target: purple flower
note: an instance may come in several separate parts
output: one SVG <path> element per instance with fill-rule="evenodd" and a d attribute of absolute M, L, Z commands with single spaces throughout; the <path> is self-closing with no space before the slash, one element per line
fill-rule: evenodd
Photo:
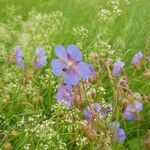
<path fill-rule="evenodd" d="M 25 66 L 25 64 L 23 62 L 23 56 L 22 51 L 20 47 L 21 46 L 16 46 L 14 56 L 15 56 L 15 60 L 18 67 L 20 68 L 24 68 Z"/>
<path fill-rule="evenodd" d="M 96 74 L 96 73 L 92 65 L 90 64 L 88 64 L 88 66 L 90 70 L 90 76 L 95 76 Z"/>
<path fill-rule="evenodd" d="M 45 50 L 43 48 L 37 47 L 35 51 L 35 56 L 36 54 L 34 65 L 36 68 L 40 68 L 46 63 L 46 59 Z"/>
<path fill-rule="evenodd" d="M 148 62 L 150 62 L 150 55 L 148 58 Z"/>
<path fill-rule="evenodd" d="M 139 100 L 134 100 L 133 104 L 129 104 L 125 110 L 123 114 L 123 117 L 127 120 L 134 120 L 132 121 L 138 120 L 139 116 L 139 112 L 143 111 L 142 110 L 143 104 L 138 101 Z"/>
<path fill-rule="evenodd" d="M 58 59 L 53 59 L 51 63 L 52 69 L 55 75 L 59 76 L 63 76 L 63 82 L 69 85 L 74 85 L 78 84 L 81 78 L 85 79 L 89 77 L 91 73 L 87 63 L 83 62 L 82 59 L 82 54 L 78 47 L 77 47 L 74 45 L 69 45 L 66 49 L 61 45 L 57 45 L 55 48 L 55 52 L 58 57 Z"/>
<path fill-rule="evenodd" d="M 141 59 L 143 55 L 141 51 L 139 51 L 139 52 L 135 54 L 131 62 L 132 65 L 137 65 L 138 63 Z"/>
<path fill-rule="evenodd" d="M 86 120 L 91 121 L 95 120 L 97 115 L 97 117 L 102 117 L 104 118 L 107 117 L 108 113 L 110 112 L 112 108 L 108 107 L 109 108 L 104 108 L 101 104 L 97 103 L 93 104 L 91 104 L 91 106 L 85 109 L 84 108 L 83 114 Z"/>
<path fill-rule="evenodd" d="M 116 131 L 116 142 L 118 143 L 122 141 L 125 141 L 125 137 L 126 138 L 124 130 L 120 128 L 117 128 Z"/>
<path fill-rule="evenodd" d="M 124 130 L 121 128 L 120 129 L 120 124 L 117 122 L 115 121 L 110 124 L 112 130 L 114 130 L 114 134 L 113 139 L 115 139 L 117 143 L 122 142 L 120 141 L 124 142 L 126 137 Z"/>
<path fill-rule="evenodd" d="M 57 102 L 58 102 L 69 108 L 72 107 L 73 103 L 73 98 L 74 98 L 72 90 L 72 87 L 68 85 L 64 85 L 66 86 L 61 86 L 59 87 L 57 92 L 56 95 Z"/>
<path fill-rule="evenodd" d="M 120 74 L 125 65 L 124 62 L 123 62 L 119 60 L 115 62 L 113 66 L 114 67 L 113 70 L 113 74 L 116 75 Z"/>

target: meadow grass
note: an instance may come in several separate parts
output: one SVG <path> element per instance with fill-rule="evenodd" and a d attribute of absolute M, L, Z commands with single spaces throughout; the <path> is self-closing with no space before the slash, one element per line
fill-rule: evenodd
<path fill-rule="evenodd" d="M 147 0 L 129 0 L 130 4 L 126 4 L 123 0 L 119 1 L 120 5 L 119 6 L 122 11 L 121 15 L 117 16 L 113 15 L 113 21 L 102 22 L 98 17 L 98 12 L 102 9 L 112 9 L 106 0 L 21 0 L 0 0 L 0 69 L 0 113 L 1 117 L 0 138 L 0 149 L 4 149 L 7 150 L 12 149 L 16 150 L 25 149 L 25 145 L 29 143 L 32 145 L 29 149 L 42 149 L 39 144 L 44 138 L 38 139 L 35 132 L 29 131 L 30 136 L 25 137 L 26 132 L 24 131 L 26 128 L 30 129 L 34 128 L 44 120 L 50 119 L 51 121 L 44 129 L 52 133 L 51 139 L 54 141 L 48 149 L 50 150 L 61 149 L 60 147 L 72 150 L 73 149 L 83 149 L 96 150 L 95 143 L 90 141 L 88 144 L 82 139 L 84 144 L 78 146 L 75 142 L 81 134 L 68 132 L 66 128 L 75 128 L 76 132 L 76 126 L 79 126 L 78 121 L 71 124 L 62 121 L 61 115 L 66 114 L 71 112 L 58 106 L 55 108 L 56 101 L 55 99 L 56 87 L 59 82 L 59 78 L 55 77 L 50 68 L 50 61 L 55 57 L 54 50 L 55 45 L 60 44 L 66 46 L 73 43 L 78 45 L 84 55 L 86 61 L 91 62 L 89 55 L 92 52 L 100 54 L 104 53 L 104 57 L 114 60 L 121 58 L 125 63 L 125 76 L 127 76 L 130 89 L 141 94 L 144 106 L 141 115 L 141 119 L 140 123 L 122 121 L 121 110 L 120 111 L 119 119 L 126 134 L 126 141 L 122 144 L 112 144 L 110 149 L 119 150 L 125 149 L 128 150 L 133 150 L 144 149 L 144 141 L 147 135 L 147 132 L 150 127 L 150 103 L 145 100 L 145 96 L 150 97 L 150 78 L 147 78 L 143 75 L 146 70 L 150 69 L 150 64 L 145 63 L 140 69 L 134 70 L 130 64 L 131 60 L 135 53 L 139 50 L 143 52 L 145 59 L 150 53 L 150 2 Z M 32 55 L 36 45 L 45 47 L 48 56 L 48 63 L 37 73 L 35 73 L 30 61 L 28 69 L 28 76 L 31 71 L 31 82 L 29 81 L 26 86 L 22 85 L 20 81 L 24 73 L 23 71 L 17 68 L 12 60 L 13 49 L 17 44 L 21 45 L 25 54 L 26 59 L 26 63 L 33 59 Z M 108 103 L 115 104 L 114 100 L 113 89 L 110 83 L 108 73 L 105 69 L 99 80 L 95 86 L 98 91 L 98 86 L 102 86 L 105 90 L 105 94 L 97 94 L 95 101 L 99 101 L 103 97 Z M 34 17 L 38 16 L 36 13 L 43 15 L 47 15 L 57 11 L 62 12 L 62 16 L 58 14 L 47 17 L 53 20 L 43 21 L 38 18 L 34 21 Z M 112 54 L 107 54 L 102 50 L 103 46 L 102 42 L 106 42 L 115 52 Z M 72 32 L 74 27 L 77 31 L 77 26 L 83 27 L 85 34 L 80 34 L 80 30 L 75 34 Z M 82 113 L 75 109 L 73 113 L 82 119 Z M 23 33 L 31 38 L 29 41 L 25 42 L 22 37 Z M 99 39 L 101 44 L 97 47 L 93 46 Z M 97 69 L 100 65 L 93 62 L 93 66 Z M 26 121 L 26 120 L 30 115 L 33 121 Z M 15 19 L 17 15 L 21 16 L 21 19 Z M 25 122 L 20 123 L 24 116 Z M 36 22 L 38 22 L 39 27 L 36 27 Z M 33 11 L 33 16 L 29 13 Z M 53 129 L 48 129 L 49 126 Z M 49 27 L 54 29 L 48 29 Z"/>

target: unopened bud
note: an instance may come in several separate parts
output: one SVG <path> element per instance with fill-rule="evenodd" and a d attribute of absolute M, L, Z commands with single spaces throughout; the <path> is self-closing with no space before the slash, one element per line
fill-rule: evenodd
<path fill-rule="evenodd" d="M 13 137 L 17 137 L 18 136 L 18 132 L 15 130 L 14 129 L 11 133 L 11 134 Z"/>
<path fill-rule="evenodd" d="M 146 139 L 144 142 L 145 147 L 148 149 L 150 148 L 150 139 Z"/>
<path fill-rule="evenodd" d="M 144 76 L 148 78 L 150 78 L 150 71 L 146 71 L 148 72 L 144 72 Z"/>
<path fill-rule="evenodd" d="M 93 61 L 94 62 L 99 60 L 99 54 L 94 52 L 91 52 L 89 55 L 90 61 Z"/>
<path fill-rule="evenodd" d="M 4 148 L 4 150 L 12 150 L 12 146 L 10 142 L 5 142 L 3 146 Z"/>
<path fill-rule="evenodd" d="M 93 141 L 97 139 L 97 134 L 95 130 L 91 128 L 92 129 L 87 130 L 85 133 L 86 137 L 90 140 Z"/>
<path fill-rule="evenodd" d="M 126 108 L 128 106 L 129 102 L 126 98 L 125 98 L 121 100 L 121 104 L 123 108 Z"/>

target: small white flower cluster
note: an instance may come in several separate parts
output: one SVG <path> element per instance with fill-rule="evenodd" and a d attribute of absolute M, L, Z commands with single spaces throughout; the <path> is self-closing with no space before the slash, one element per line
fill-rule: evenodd
<path fill-rule="evenodd" d="M 88 36 L 88 29 L 84 28 L 86 27 L 81 26 L 77 25 L 79 26 L 73 27 L 73 34 L 74 36 L 79 38 L 82 39 L 86 39 Z"/>
<path fill-rule="evenodd" d="M 24 87 L 22 85 L 22 90 L 24 90 L 24 94 L 29 95 L 35 95 L 37 92 L 38 94 L 40 90 L 38 86 L 34 85 L 35 84 L 31 81 L 29 81 L 27 85 Z"/>
<path fill-rule="evenodd" d="M 3 83 L 4 81 L 6 85 L 7 83 L 7 85 L 11 83 L 16 84 L 18 84 L 19 78 L 21 77 L 21 73 L 20 75 L 18 68 L 16 68 L 16 67 L 12 65 L 10 66 L 4 65 L 4 67 L 3 65 L 1 69 L 3 70 L 2 75 Z"/>
<path fill-rule="evenodd" d="M 73 29 L 73 35 L 76 41 L 76 43 L 78 46 L 78 47 L 82 49 L 84 44 L 84 42 L 88 37 L 88 29 L 82 26 L 81 26 L 77 25 L 79 26 L 73 27 L 72 31 Z"/>
<path fill-rule="evenodd" d="M 106 9 L 101 9 L 98 13 L 98 20 L 101 21 L 107 22 L 108 21 L 112 21 L 113 18 L 110 10 Z"/>
<path fill-rule="evenodd" d="M 0 39 L 0 51 L 1 53 L 0 53 L 1 62 L 2 60 L 5 60 L 5 57 L 7 56 L 7 51 L 6 51 L 6 48 L 4 44 L 1 44 L 1 39 Z M 1 28 L 1 27 L 0 27 Z M 0 30 L 1 30 L 1 29 Z M 1 32 L 1 31 L 0 31 Z M 1 37 L 0 38 L 1 38 Z"/>
<path fill-rule="evenodd" d="M 122 10 L 120 8 L 120 1 L 118 0 L 111 0 L 110 5 L 111 3 L 112 9 L 112 13 L 117 16 L 120 16 L 122 14 Z"/>
<path fill-rule="evenodd" d="M 83 128 L 83 120 L 81 116 L 83 115 L 81 111 L 79 109 L 75 108 L 74 108 L 70 110 L 69 110 L 62 105 L 58 104 L 54 104 L 56 105 L 53 105 L 53 108 L 54 112 L 52 116 L 54 123 L 55 121 L 56 126 L 57 126 L 56 122 L 59 122 L 59 126 L 62 126 L 65 131 L 68 131 L 64 133 L 70 135 L 74 137 L 74 140 L 77 146 L 79 147 L 83 147 L 89 143 L 89 140 L 81 134 L 81 132 Z M 58 121 L 58 115 L 60 119 Z M 61 115 L 62 119 L 60 117 Z"/>
<path fill-rule="evenodd" d="M 48 14 L 46 14 L 38 13 L 34 10 L 30 12 L 29 17 L 27 21 L 23 22 L 20 33 L 18 36 L 18 42 L 22 47 L 24 51 L 26 59 L 27 58 L 28 58 L 27 62 L 32 58 L 33 52 L 34 51 L 36 47 L 44 47 L 47 51 L 51 51 L 52 47 L 54 44 L 54 38 L 58 33 L 61 27 L 63 22 L 62 19 L 62 12 L 58 11 L 55 11 Z M 52 45 L 48 44 L 51 43 L 52 43 Z"/>
<path fill-rule="evenodd" d="M 1 32 L 0 37 L 0 50 L 2 47 L 3 51 L 2 49 L 0 56 L 1 55 L 3 54 L 1 53 L 7 53 L 8 55 L 8 50 L 9 50 L 11 46 L 12 48 L 12 43 L 16 42 L 16 41 L 19 31 L 16 29 L 20 28 L 20 27 L 22 24 L 23 23 L 22 18 L 21 16 L 16 15 L 16 9 L 14 5 L 9 5 L 7 6 L 5 11 L 7 12 L 7 18 L 5 22 L 6 23 L 0 23 L 0 34 Z M 2 55 L 4 56 L 6 57 L 6 55 Z"/>
<path fill-rule="evenodd" d="M 65 150 L 67 149 L 66 145 L 62 140 L 60 137 L 59 133 L 54 130 L 53 127 L 53 122 L 50 120 L 46 120 L 41 123 L 39 123 L 35 126 L 31 128 L 29 128 L 25 130 L 26 134 L 26 138 L 31 138 L 33 136 L 35 137 L 35 141 L 33 142 L 37 143 L 35 147 L 36 150 L 42 150 L 40 149 L 47 150 L 52 149 Z"/>
<path fill-rule="evenodd" d="M 51 86 L 55 85 L 56 81 L 54 78 L 54 75 L 50 69 L 49 68 L 45 70 L 45 74 L 40 75 L 39 77 L 39 81 L 43 88 L 46 88 L 51 85 Z"/>
<path fill-rule="evenodd" d="M 106 89 L 104 87 L 100 86 L 98 87 L 98 91 L 100 91 L 104 96 L 106 93 Z"/>
<path fill-rule="evenodd" d="M 27 117 L 22 116 L 24 117 L 20 118 L 22 119 L 20 120 L 16 123 L 16 127 L 20 128 L 24 126 L 29 124 L 32 125 L 36 125 L 37 124 L 37 120 L 47 119 L 46 118 L 46 116 L 41 114 L 43 113 L 41 112 L 38 113 Z M 28 129 L 25 129 L 26 132 Z"/>
<path fill-rule="evenodd" d="M 129 1 L 128 0 L 124 0 L 124 3 L 122 1 L 118 0 L 111 0 L 106 3 L 106 8 L 102 8 L 98 13 L 98 20 L 101 22 L 107 23 L 111 23 L 119 16 L 123 13 L 123 11 L 121 7 L 121 4 L 125 5 L 123 4 L 129 5 L 127 4 L 129 4 Z"/>
<path fill-rule="evenodd" d="M 85 137 L 81 135 L 78 135 L 76 138 L 76 145 L 80 147 L 84 147 L 86 144 L 87 146 L 90 141 Z"/>
<path fill-rule="evenodd" d="M 6 26 L 6 25 L 1 23 L 0 26 L 0 34 L 1 32 L 0 37 L 0 43 L 1 43 L 5 42 L 6 44 L 6 40 L 7 42 L 11 40 L 10 38 L 11 38 L 10 32 L 9 31 Z"/>
<path fill-rule="evenodd" d="M 108 55 L 113 55 L 115 51 L 111 48 L 111 44 L 110 46 L 109 43 L 106 41 L 104 41 L 102 40 L 98 37 L 96 41 L 94 42 L 93 46 L 94 50 L 100 50 L 100 55 L 103 56 L 110 54 Z"/>

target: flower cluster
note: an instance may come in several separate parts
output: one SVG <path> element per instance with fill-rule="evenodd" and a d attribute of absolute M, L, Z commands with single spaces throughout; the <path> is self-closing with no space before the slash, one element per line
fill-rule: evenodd
<path fill-rule="evenodd" d="M 46 58 L 45 51 L 43 48 L 37 47 L 35 51 L 35 59 L 34 64 L 35 68 L 39 69 L 40 68 L 44 66 L 46 62 Z M 22 55 L 22 51 L 20 47 L 21 46 L 16 46 L 15 51 L 15 55 L 14 53 L 16 63 L 19 68 L 24 68 L 25 67 L 23 53 Z"/>
<path fill-rule="evenodd" d="M 70 45 L 66 48 L 65 48 L 61 45 L 57 45 L 55 48 L 55 52 L 58 57 L 58 59 L 56 59 L 52 60 L 51 64 L 54 74 L 61 77 L 61 82 L 57 89 L 56 98 L 59 103 L 63 104 L 66 108 L 71 108 L 77 104 L 80 100 L 80 104 L 81 103 L 84 103 L 83 99 L 86 98 L 80 93 L 81 91 L 80 90 L 82 90 L 80 86 L 85 83 L 83 81 L 87 79 L 91 76 L 95 76 L 96 73 L 92 66 L 92 65 L 86 63 L 82 61 L 82 54 L 78 48 L 74 45 Z M 97 122 L 102 122 L 100 123 L 103 127 L 103 123 L 102 119 L 106 118 L 110 112 L 114 112 L 112 106 L 103 105 L 103 103 L 94 103 L 88 102 L 88 104 L 86 100 L 86 102 L 86 108 L 82 109 L 83 113 L 84 119 L 91 124 L 91 129 L 93 134 L 90 133 L 90 139 L 93 135 L 97 136 L 97 133 L 94 128 L 92 126 Z M 143 104 L 139 102 L 139 101 L 135 99 L 132 105 L 132 103 L 128 103 L 123 113 L 123 118 L 126 120 L 132 120 L 134 121 L 139 120 L 139 113 L 142 109 Z M 111 128 L 115 131 L 114 137 L 115 135 L 116 142 L 125 141 L 125 134 L 124 130 L 120 128 L 118 122 L 117 125 L 114 121 L 114 123 L 111 124 Z M 124 68 L 125 64 L 123 61 L 119 60 L 114 63 L 113 67 L 113 71 L 112 71 L 114 75 L 117 75 L 122 74 L 121 73 Z M 134 58 L 134 60 L 138 58 L 136 54 Z M 86 130 L 85 135 L 89 136 Z M 89 92 L 87 92 L 87 96 L 89 96 Z M 84 108 L 85 104 L 81 104 Z M 128 86 L 123 87 L 127 89 Z M 75 95 L 79 93 L 79 96 Z M 73 90 L 77 88 L 78 90 Z M 124 83 L 119 83 L 122 84 Z"/>
<path fill-rule="evenodd" d="M 126 137 L 131 138 L 127 129 L 129 124 L 137 121 L 142 124 L 137 127 L 137 131 L 141 132 L 141 127 L 144 119 L 141 113 L 145 101 L 149 103 L 149 96 L 144 95 L 143 98 L 137 93 L 133 93 L 129 86 L 133 86 L 127 75 L 133 72 L 133 66 L 134 70 L 133 77 L 138 72 L 137 68 L 146 69 L 145 76 L 150 77 L 149 70 L 145 67 L 149 67 L 150 57 L 148 51 L 148 56 L 142 51 L 137 52 L 130 61 L 130 72 L 125 72 L 128 68 L 128 61 L 119 58 L 123 53 L 117 54 L 121 51 L 126 49 L 126 43 L 121 36 L 111 38 L 112 31 L 109 30 L 114 24 L 117 17 L 124 14 L 121 1 L 117 0 L 108 0 L 98 13 L 98 17 L 99 23 L 95 25 L 96 29 L 98 25 L 98 33 L 94 34 L 94 40 L 92 37 L 87 48 L 85 43 L 93 28 L 88 31 L 89 28 L 81 25 L 73 26 L 71 31 L 73 35 L 73 40 L 76 45 L 72 44 L 65 47 L 59 44 L 55 46 L 56 36 L 62 31 L 63 25 L 62 12 L 58 11 L 53 11 L 47 14 L 37 13 L 35 10 L 31 12 L 26 20 L 22 20 L 22 16 L 15 16 L 15 8 L 11 7 L 10 11 L 8 26 L 4 23 L 0 23 L 0 51 L 2 51 L 0 54 L 2 66 L 0 74 L 0 104 L 1 108 L 0 123 L 0 150 L 3 143 L 3 149 L 23 149 L 27 150 L 31 149 L 40 150 L 56 149 L 61 150 L 71 148 L 75 146 L 75 149 L 102 149 L 107 150 L 112 149 L 112 144 L 119 144 L 117 146 L 124 146 L 123 142 L 127 142 Z M 12 56 L 6 51 L 15 44 L 17 45 Z M 50 60 L 53 54 L 52 48 L 55 47 L 55 53 L 58 58 Z M 122 0 L 124 3 L 129 4 L 129 0 Z M 80 49 L 84 49 L 85 54 L 82 54 Z M 90 61 L 85 63 L 83 57 Z M 150 145 L 148 139 L 145 145 Z M 50 59 L 49 65 L 51 69 L 46 64 Z M 15 61 L 17 66 L 11 65 Z M 55 75 L 60 78 L 57 81 Z M 56 99 L 57 103 L 52 99 Z"/>

